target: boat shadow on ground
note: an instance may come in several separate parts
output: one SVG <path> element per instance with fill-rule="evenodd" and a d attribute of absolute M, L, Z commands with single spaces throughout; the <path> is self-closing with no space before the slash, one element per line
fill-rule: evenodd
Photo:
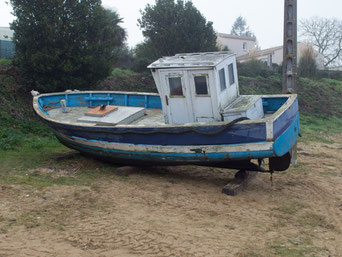
<path fill-rule="evenodd" d="M 151 178 L 163 179 L 171 183 L 199 184 L 203 184 L 217 186 L 223 186 L 234 179 L 234 176 L 237 171 L 235 170 L 205 166 L 188 165 L 172 166 L 130 166 L 116 163 L 104 158 L 98 158 L 74 151 L 71 152 L 63 153 L 55 155 L 50 159 L 54 162 L 73 162 L 71 163 L 78 162 L 79 166 L 85 166 L 85 164 L 90 168 L 95 167 L 97 168 L 106 166 L 106 168 L 112 169 L 114 174 L 121 176 L 131 176 L 136 175 Z"/>
<path fill-rule="evenodd" d="M 232 170 L 202 166 L 188 165 L 184 165 L 180 166 L 160 166 L 142 167 L 138 167 L 138 171 L 133 173 L 148 177 L 163 179 L 169 182 L 173 183 L 198 184 L 198 185 L 203 184 L 217 186 L 223 186 L 230 181 L 234 179 L 234 175 L 236 171 Z"/>

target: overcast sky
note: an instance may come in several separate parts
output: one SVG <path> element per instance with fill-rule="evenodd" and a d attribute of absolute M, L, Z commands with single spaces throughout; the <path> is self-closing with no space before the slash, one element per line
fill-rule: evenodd
<path fill-rule="evenodd" d="M 246 18 L 251 31 L 256 35 L 260 46 L 264 49 L 270 47 L 282 45 L 283 17 L 284 0 L 192 0 L 193 3 L 201 13 L 205 16 L 207 20 L 213 22 L 214 28 L 217 32 L 226 33 L 230 33 L 231 28 L 236 18 L 240 15 Z M 128 34 L 128 44 L 132 47 L 143 40 L 143 36 L 137 25 L 137 19 L 141 17 L 140 10 L 144 8 L 147 3 L 154 4 L 156 0 L 102 0 L 103 5 L 107 8 L 115 9 L 123 19 L 122 27 L 125 28 Z M 298 0 L 298 19 L 309 18 L 315 16 L 342 19 L 342 0 Z M 10 0 L 0 0 L 0 26 L 7 27 L 14 18 L 11 14 L 11 7 L 5 3 Z"/>

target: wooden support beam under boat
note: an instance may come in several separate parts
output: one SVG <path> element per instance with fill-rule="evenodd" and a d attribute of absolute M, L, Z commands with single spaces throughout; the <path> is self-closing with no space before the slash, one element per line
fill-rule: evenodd
<path fill-rule="evenodd" d="M 249 181 L 257 176 L 257 172 L 248 171 L 244 170 L 240 170 L 235 174 L 235 178 L 222 188 L 222 193 L 232 196 L 235 196 L 240 191 L 248 185 Z"/>

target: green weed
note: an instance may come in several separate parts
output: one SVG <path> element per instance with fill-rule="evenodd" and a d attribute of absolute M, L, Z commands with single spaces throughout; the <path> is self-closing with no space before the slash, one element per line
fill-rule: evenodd
<path fill-rule="evenodd" d="M 308 250 L 299 248 L 297 247 L 292 247 L 280 244 L 275 244 L 271 246 L 277 256 L 288 257 L 298 257 L 307 256 L 311 251 L 309 252 Z"/>
<path fill-rule="evenodd" d="M 279 211 L 284 214 L 289 215 L 293 215 L 297 213 L 300 210 L 305 207 L 302 203 L 296 202 L 292 202 L 281 206 L 277 208 L 274 209 L 278 211 Z"/>
<path fill-rule="evenodd" d="M 0 64 L 7 65 L 11 65 L 12 63 L 12 59 L 0 58 Z"/>
<path fill-rule="evenodd" d="M 329 223 L 324 216 L 319 215 L 312 212 L 306 212 L 305 214 L 299 217 L 298 221 L 300 225 L 303 225 L 308 226 L 313 228 L 320 227 L 329 230 L 335 231 L 336 229 L 336 227 L 332 224 Z"/>
<path fill-rule="evenodd" d="M 76 185 L 85 184 L 81 181 L 75 178 L 71 177 L 62 176 L 55 178 L 54 178 L 50 176 L 42 175 L 37 171 L 36 171 L 32 173 L 27 173 L 25 174 L 20 172 L 12 173 L 13 174 L 0 175 L 0 183 L 3 184 L 9 184 L 14 185 L 12 184 L 28 185 L 32 186 L 36 188 L 42 188 L 54 185 Z"/>
<path fill-rule="evenodd" d="M 292 187 L 296 187 L 297 185 L 298 184 L 294 181 L 289 181 L 284 184 L 284 185 Z"/>
<path fill-rule="evenodd" d="M 268 245 L 268 248 L 277 256 L 285 257 L 289 257 L 316 256 L 317 251 L 318 252 L 325 251 L 325 249 L 322 249 L 314 246 L 311 238 L 307 236 L 303 236 L 305 237 L 300 237 L 295 239 L 291 239 L 287 240 L 287 242 L 276 241 Z"/>
<path fill-rule="evenodd" d="M 114 174 L 115 166 L 92 159 L 86 158 L 79 154 L 63 146 L 54 138 L 45 137 L 27 136 L 26 141 L 18 147 L 13 150 L 0 150 L 0 184 L 11 184 L 28 185 L 40 189 L 54 185 L 77 185 L 90 186 L 98 180 L 103 178 L 119 180 L 122 179 Z M 48 173 L 44 172 L 44 168 L 48 170 Z M 62 171 L 61 175 L 58 171 Z"/>
<path fill-rule="evenodd" d="M 257 253 L 253 250 L 244 250 L 246 251 L 242 251 L 241 253 L 238 253 L 237 257 L 263 257 L 263 255 Z"/>
<path fill-rule="evenodd" d="M 110 76 L 116 77 L 118 76 L 127 77 L 137 75 L 137 73 L 133 71 L 128 69 L 114 68 L 112 71 Z"/>
<path fill-rule="evenodd" d="M 334 118 L 326 119 L 323 117 L 317 117 L 312 115 L 308 115 L 300 114 L 300 121 L 301 125 L 300 127 L 300 131 L 303 137 L 299 139 L 304 142 L 307 141 L 315 141 L 330 144 L 334 142 L 328 136 L 332 134 L 342 133 L 342 118 Z"/>

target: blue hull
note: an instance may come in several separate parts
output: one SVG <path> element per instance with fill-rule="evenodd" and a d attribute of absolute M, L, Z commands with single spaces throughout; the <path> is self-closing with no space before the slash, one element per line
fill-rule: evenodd
<path fill-rule="evenodd" d="M 147 165 L 176 165 L 191 164 L 212 166 L 223 165 L 230 162 L 258 159 L 280 157 L 288 153 L 297 140 L 299 132 L 299 123 L 298 104 L 296 95 L 263 96 L 263 105 L 265 113 L 270 113 L 268 118 L 252 121 L 244 121 L 233 124 L 222 122 L 203 124 L 169 125 L 161 126 L 113 126 L 109 127 L 103 126 L 90 126 L 85 124 L 62 122 L 50 119 L 45 109 L 46 104 L 56 102 L 60 99 L 66 99 L 70 107 L 93 105 L 110 104 L 160 109 L 161 105 L 159 96 L 152 94 L 142 94 L 111 92 L 106 93 L 92 92 L 66 94 L 65 93 L 41 95 L 34 98 L 34 110 L 52 129 L 60 142 L 69 147 L 90 155 L 107 159 L 117 163 Z"/>
<path fill-rule="evenodd" d="M 268 150 L 264 150 L 229 152 L 223 152 L 207 153 L 203 152 L 197 153 L 181 153 L 173 152 L 175 153 L 130 151 L 104 148 L 87 144 L 87 139 L 80 139 L 76 142 L 67 137 L 63 136 L 56 131 L 55 134 L 59 141 L 68 147 L 90 155 L 106 159 L 116 163 L 147 165 L 183 165 L 187 164 L 213 166 L 226 163 L 231 161 L 244 160 L 259 159 L 275 157 L 280 157 L 286 154 L 297 141 L 298 134 L 295 134 L 299 127 L 299 115 L 296 118 L 284 132 L 280 137 L 279 136 Z M 247 149 L 253 144 L 251 143 L 242 145 Z M 163 145 L 154 145 L 162 149 Z M 268 144 L 266 142 L 259 142 L 260 148 L 262 143 Z M 109 143 L 105 141 L 101 142 L 105 144 Z M 177 148 L 181 148 L 181 146 L 176 146 Z"/>

